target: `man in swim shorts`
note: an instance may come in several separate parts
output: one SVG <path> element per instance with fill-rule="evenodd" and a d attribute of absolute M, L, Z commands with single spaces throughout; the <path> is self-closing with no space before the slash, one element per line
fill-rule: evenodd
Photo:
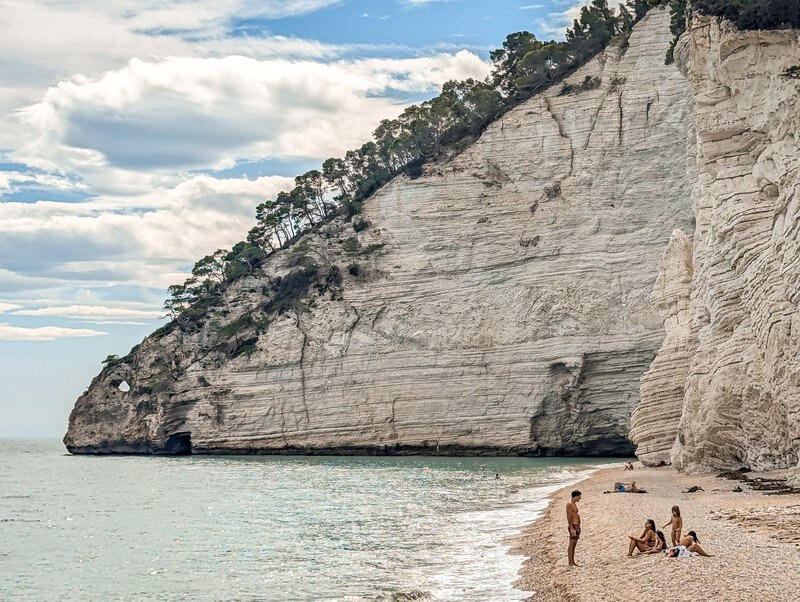
<path fill-rule="evenodd" d="M 578 566 L 574 560 L 575 549 L 581 532 L 580 518 L 577 505 L 581 498 L 581 492 L 576 490 L 571 493 L 571 500 L 566 507 L 569 534 L 568 557 L 569 567 Z"/>

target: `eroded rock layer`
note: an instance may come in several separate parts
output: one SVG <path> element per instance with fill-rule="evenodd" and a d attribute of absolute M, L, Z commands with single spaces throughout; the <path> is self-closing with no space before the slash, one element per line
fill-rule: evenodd
<path fill-rule="evenodd" d="M 687 235 L 677 229 L 663 253 L 653 293 L 653 302 L 664 320 L 666 335 L 658 354 L 641 380 L 640 402 L 631 418 L 630 440 L 637 446 L 636 454 L 643 463 L 650 466 L 669 464 L 671 451 L 674 443 L 683 406 L 684 386 L 689 364 L 689 306 L 692 277 L 692 244 Z"/>
<path fill-rule="evenodd" d="M 648 430 L 663 433 L 657 444 L 658 458 L 663 458 L 664 443 L 676 425 L 678 433 L 671 454 L 673 464 L 683 470 L 786 468 L 797 464 L 800 447 L 800 153 L 800 97 L 797 80 L 787 76 L 786 69 L 800 64 L 797 30 L 738 32 L 728 23 L 708 18 L 697 18 L 676 51 L 689 82 L 693 106 L 694 145 L 691 150 L 698 176 L 692 198 L 697 221 L 693 242 L 691 300 L 687 326 L 679 318 L 676 333 L 682 338 L 679 346 L 665 344 L 643 383 L 643 404 L 636 415 L 650 413 L 649 418 L 637 422 L 636 437 Z M 657 390 L 675 392 L 685 390 L 680 417 L 655 400 Z M 685 291 L 682 273 L 674 290 Z M 676 368 L 658 372 L 659 365 Z M 645 444 L 644 457 L 651 451 Z"/>
<path fill-rule="evenodd" d="M 662 60 L 670 39 L 667 12 L 657 9 L 636 26 L 626 47 L 612 46 L 567 80 L 581 91 L 564 94 L 560 85 L 522 104 L 491 125 L 478 141 L 451 161 L 429 167 L 420 179 L 397 178 L 375 194 L 364 207 L 371 228 L 357 235 L 363 248 L 372 249 L 356 276 L 349 274 L 341 242 L 355 232 L 340 220 L 307 237 L 314 262 L 341 265 L 345 280 L 340 293 L 317 296 L 311 306 L 275 317 L 257 339 L 248 339 L 248 353 L 231 352 L 241 341 L 221 342 L 219 328 L 262 307 L 270 278 L 287 273 L 294 254 L 281 251 L 270 258 L 259 275 L 236 281 L 200 328 L 146 339 L 132 356 L 103 370 L 75 405 L 65 442 L 73 452 L 193 452 L 558 453 L 627 454 L 629 417 L 639 398 L 639 381 L 663 341 L 663 327 L 649 299 L 661 253 L 674 228 L 689 230 L 692 220 L 685 163 L 687 130 L 686 79 Z M 133 388 L 127 394 L 117 387 L 124 380 Z M 590 76 L 598 86 L 580 86 Z"/>

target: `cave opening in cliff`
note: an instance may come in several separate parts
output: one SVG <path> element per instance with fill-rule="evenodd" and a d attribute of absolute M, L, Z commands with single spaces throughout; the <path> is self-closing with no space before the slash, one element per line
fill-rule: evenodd
<path fill-rule="evenodd" d="M 162 449 L 161 454 L 166 455 L 188 455 L 192 454 L 191 432 L 180 432 L 169 435 L 167 438 Z"/>

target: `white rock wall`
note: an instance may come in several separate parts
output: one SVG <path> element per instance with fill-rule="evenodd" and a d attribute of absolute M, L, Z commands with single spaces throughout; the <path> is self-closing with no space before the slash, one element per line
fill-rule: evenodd
<path fill-rule="evenodd" d="M 641 462 L 648 466 L 669 464 L 671 451 L 675 440 L 683 407 L 685 384 L 690 358 L 689 334 L 690 312 L 689 308 L 693 269 L 692 262 L 692 243 L 684 232 L 676 229 L 663 253 L 653 293 L 654 306 L 659 310 L 664 321 L 666 335 L 658 354 L 641 380 L 640 402 L 631 418 L 630 440 L 637 446 L 636 453 Z"/>
<path fill-rule="evenodd" d="M 797 464 L 800 441 L 800 226 L 800 99 L 797 81 L 781 76 L 786 68 L 800 64 L 799 33 L 792 30 L 741 32 L 724 22 L 703 17 L 693 24 L 682 51 L 693 98 L 698 182 L 694 197 L 697 225 L 694 237 L 694 277 L 691 299 L 690 363 L 685 385 L 685 399 L 672 461 L 678 468 L 691 471 L 712 468 L 785 468 Z"/>
<path fill-rule="evenodd" d="M 800 258 L 800 99 L 798 82 L 782 75 L 786 68 L 800 64 L 797 30 L 739 32 L 729 24 L 712 18 L 697 18 L 675 51 L 691 91 L 690 167 L 697 175 L 692 197 L 697 222 L 692 249 L 690 300 L 688 315 L 666 311 L 668 338 L 642 382 L 642 402 L 633 419 L 632 434 L 644 462 L 664 462 L 666 441 L 678 430 L 671 453 L 672 463 L 681 470 L 788 468 L 797 464 L 800 447 Z M 670 285 L 680 303 L 670 308 L 681 308 L 686 292 L 686 271 L 666 268 L 659 277 L 675 279 Z M 668 407 L 682 389 L 684 395 L 679 414 Z"/>
<path fill-rule="evenodd" d="M 674 66 L 664 66 L 663 57 L 670 40 L 667 12 L 658 9 L 635 26 L 626 51 L 612 47 L 568 79 L 577 85 L 588 75 L 602 79 L 599 88 L 560 96 L 561 85 L 522 104 L 490 126 L 480 140 L 448 163 L 428 167 L 424 178 L 397 178 L 366 202 L 365 216 L 373 226 L 358 236 L 364 244 L 385 244 L 366 261 L 366 278 L 346 276 L 341 299 L 320 298 L 310 311 L 287 314 L 273 322 L 252 355 L 231 359 L 209 346 L 210 330 L 146 340 L 131 362 L 103 372 L 76 404 L 65 441 L 73 451 L 153 451 L 161 448 L 172 433 L 190 432 L 194 451 L 351 452 L 619 453 L 632 449 L 626 439 L 630 414 L 638 400 L 639 381 L 661 343 L 665 332 L 650 299 L 659 259 L 673 229 L 691 229 L 690 188 L 685 167 L 687 128 L 686 81 Z M 265 278 L 243 280 L 227 293 L 228 320 L 255 307 Z M 348 224 L 328 227 L 333 238 L 311 237 L 317 252 L 345 266 L 338 239 L 354 235 Z M 151 383 L 166 378 L 154 393 L 143 394 L 137 383 Z M 279 273 L 286 254 L 280 253 L 265 270 Z M 124 394 L 113 385 L 126 378 L 135 390 Z"/>

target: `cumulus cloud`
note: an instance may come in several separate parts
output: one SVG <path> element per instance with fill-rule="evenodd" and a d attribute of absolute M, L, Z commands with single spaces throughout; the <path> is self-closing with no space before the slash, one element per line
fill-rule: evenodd
<path fill-rule="evenodd" d="M 456 50 L 412 58 L 345 59 L 357 46 L 324 44 L 314 40 L 266 35 L 230 36 L 235 19 L 267 19 L 308 12 L 338 3 L 334 0 L 188 0 L 180 5 L 162 0 L 123 2 L 35 0 L 6 4 L 0 24 L 0 54 L 16 58 L 0 65 L 0 100 L 0 149 L 13 149 L 1 157 L 29 167 L 0 172 L 0 196 L 35 187 L 44 190 L 38 202 L 0 202 L 0 293 L 10 301 L 54 297 L 53 306 L 77 305 L 80 290 L 137 288 L 128 298 L 184 280 L 188 267 L 199 257 L 243 239 L 252 224 L 256 204 L 293 185 L 292 177 L 218 177 L 196 173 L 230 168 L 250 159 L 320 160 L 363 144 L 381 119 L 397 115 L 407 104 L 398 98 L 434 93 L 447 79 L 486 76 L 490 67 L 474 53 Z M 46 190 L 77 192 L 68 203 L 47 198 Z M 29 31 L 37 31 L 36 44 L 30 42 Z"/>
<path fill-rule="evenodd" d="M 108 333 L 89 329 L 78 329 L 49 326 L 32 328 L 12 326 L 5 323 L 0 323 L 0 340 L 31 341 L 48 341 L 68 337 L 90 337 L 104 335 Z"/>
<path fill-rule="evenodd" d="M 154 172 L 226 165 L 231 156 L 246 157 L 276 156 L 321 157 L 338 154 L 363 142 L 380 119 L 394 115 L 401 109 L 395 101 L 377 95 L 392 90 L 433 93 L 448 79 L 468 77 L 482 78 L 488 73 L 489 65 L 468 51 L 407 59 L 373 59 L 327 63 L 309 61 L 261 60 L 240 56 L 217 58 L 172 57 L 159 60 L 132 59 L 126 66 L 96 79 L 77 77 L 50 88 L 40 102 L 20 110 L 19 115 L 33 136 L 12 155 L 16 160 L 45 169 L 68 168 L 90 177 L 101 168 Z"/>
<path fill-rule="evenodd" d="M 304 14 L 336 3 L 340 0 L 292 0 L 270 1 L 244 0 L 187 0 L 175 3 L 168 0 L 122 1 L 87 0 L 72 2 L 61 0 L 1 1 L 2 13 L 0 21 L 0 56 L 14 58 L 0 63 L 0 149 L 14 148 L 16 140 L 25 135 L 24 125 L 4 117 L 13 110 L 36 101 L 48 87 L 77 73 L 94 76 L 106 70 L 120 68 L 133 57 L 166 56 L 222 57 L 234 54 L 242 54 L 258 58 L 278 57 L 335 58 L 351 50 L 349 45 L 329 44 L 294 37 L 263 35 L 231 36 L 231 26 L 236 18 L 270 19 Z"/>
<path fill-rule="evenodd" d="M 59 176 L 55 174 L 46 173 L 24 172 L 16 170 L 10 170 L 8 171 L 0 171 L 0 195 L 16 192 L 23 186 L 35 185 L 49 188 L 55 190 L 62 190 L 81 191 L 86 189 L 86 185 L 69 178 Z"/>
<path fill-rule="evenodd" d="M 227 247 L 242 239 L 253 222 L 254 207 L 261 201 L 292 185 L 292 178 L 273 176 L 254 179 L 240 178 L 221 179 L 199 174 L 171 188 L 159 189 L 131 197 L 104 197 L 80 203 L 0 203 L 0 263 L 7 271 L 0 270 L 0 290 L 10 291 L 63 286 L 69 282 L 86 286 L 104 286 L 132 284 L 162 289 L 183 279 L 181 268 L 219 247 Z"/>

